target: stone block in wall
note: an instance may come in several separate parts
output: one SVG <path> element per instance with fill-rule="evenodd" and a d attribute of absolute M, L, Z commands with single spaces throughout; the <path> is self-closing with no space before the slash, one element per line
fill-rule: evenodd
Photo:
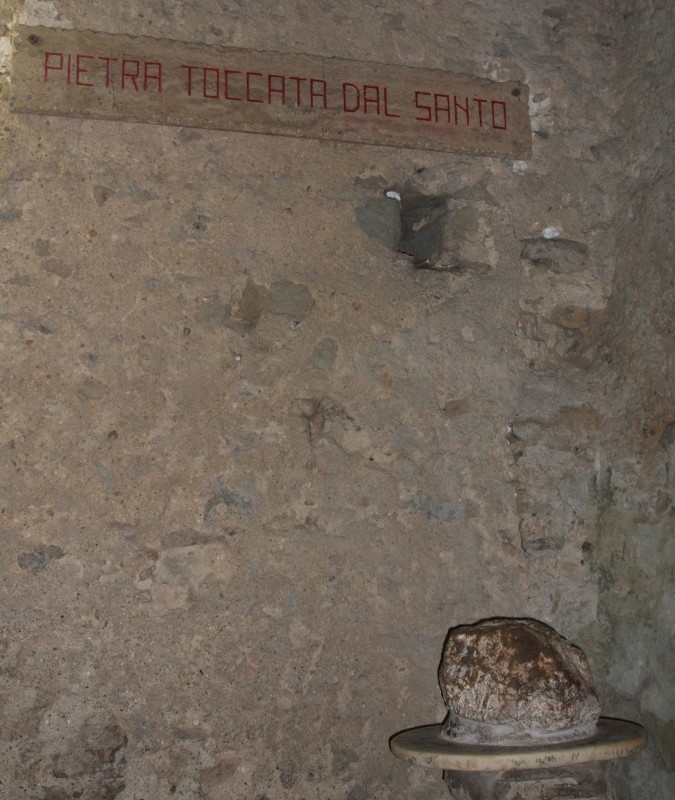
<path fill-rule="evenodd" d="M 498 255 L 492 236 L 500 224 L 497 213 L 488 203 L 444 196 L 429 196 L 401 193 L 401 237 L 397 249 L 413 258 L 415 266 L 449 272 L 458 275 L 486 273 L 497 264 Z"/>
<path fill-rule="evenodd" d="M 524 241 L 521 253 L 521 258 L 526 259 L 535 266 L 549 270 L 555 273 L 563 273 L 576 272 L 585 269 L 588 261 L 589 251 L 587 244 L 571 240 L 558 239 L 532 238 Z"/>
<path fill-rule="evenodd" d="M 595 364 L 599 357 L 604 357 L 606 353 L 605 343 L 607 315 L 605 308 L 590 308 L 567 305 L 555 306 L 551 311 L 544 313 L 521 312 L 517 322 L 516 335 L 521 339 L 521 345 L 530 359 L 531 366 L 536 369 L 550 369 L 564 364 L 585 367 Z"/>
<path fill-rule="evenodd" d="M 603 421 L 603 414 L 591 403 L 566 403 L 544 415 L 521 416 L 510 424 L 510 445 L 515 464 L 516 496 L 516 508 L 520 519 L 519 528 L 522 549 L 529 554 L 543 554 L 560 550 L 583 523 L 585 509 L 591 498 L 593 475 L 591 456 L 594 439 Z"/>

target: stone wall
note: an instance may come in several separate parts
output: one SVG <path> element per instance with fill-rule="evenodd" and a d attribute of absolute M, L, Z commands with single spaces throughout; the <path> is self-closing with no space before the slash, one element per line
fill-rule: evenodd
<path fill-rule="evenodd" d="M 608 348 L 615 377 L 607 386 L 614 408 L 603 425 L 596 493 L 599 511 L 596 538 L 589 542 L 589 555 L 599 582 L 598 618 L 583 637 L 593 658 L 607 704 L 616 715 L 639 720 L 648 727 L 651 739 L 648 751 L 614 768 L 616 798 L 671 797 L 675 792 L 675 713 L 673 640 L 675 541 L 673 537 L 673 482 L 675 450 L 675 410 L 673 398 L 673 321 L 674 317 L 672 192 L 673 182 L 672 142 L 668 142 L 674 112 L 673 47 L 669 5 L 663 2 L 623 3 L 615 25 L 621 44 L 617 83 L 623 98 L 617 109 L 621 144 L 609 157 L 624 164 L 618 189 L 616 273 L 608 307 Z"/>
<path fill-rule="evenodd" d="M 37 799 L 376 800 L 444 798 L 441 778 L 398 762 L 388 753 L 388 736 L 402 728 L 443 718 L 435 673 L 447 627 L 494 615 L 537 617 L 586 647 L 601 682 L 604 712 L 638 718 L 654 728 L 651 751 L 617 772 L 616 797 L 668 797 L 668 666 L 668 450 L 673 438 L 663 367 L 669 332 L 667 250 L 662 219 L 667 190 L 659 93 L 631 106 L 632 91 L 667 70 L 653 37 L 666 27 L 652 8 L 630 19 L 611 2 L 342 2 L 126 2 L 14 0 L 3 4 L 0 74 L 2 192 L 0 226 L 2 587 L 0 797 Z M 224 132 L 10 114 L 8 37 L 16 21 L 437 68 L 530 84 L 534 157 L 523 162 Z M 442 210 L 439 249 L 449 271 L 419 269 L 400 251 L 401 209 L 386 191 L 397 190 L 406 208 L 421 203 Z M 643 236 L 664 254 L 645 261 Z M 653 55 L 644 66 L 630 37 Z"/>

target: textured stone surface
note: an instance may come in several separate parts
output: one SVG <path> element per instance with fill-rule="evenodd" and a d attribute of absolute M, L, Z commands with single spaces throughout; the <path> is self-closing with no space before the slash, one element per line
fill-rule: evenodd
<path fill-rule="evenodd" d="M 578 638 L 593 662 L 603 702 L 618 716 L 642 720 L 650 732 L 650 747 L 636 758 L 617 764 L 609 783 L 614 797 L 642 800 L 675 796 L 675 638 L 673 628 L 675 616 L 674 565 L 675 447 L 670 433 L 675 419 L 675 365 L 674 360 L 675 278 L 673 254 L 675 227 L 671 210 L 675 165 L 672 155 L 672 121 L 675 114 L 675 74 L 672 69 L 675 47 L 670 27 L 672 14 L 668 3 L 646 2 L 636 7 L 628 1 L 619 5 L 630 25 L 621 42 L 621 114 L 624 120 L 622 139 L 634 155 L 635 168 L 626 170 L 617 189 L 619 202 L 616 276 L 609 301 L 606 333 L 618 378 L 611 384 L 615 400 L 605 422 L 593 488 L 599 514 L 587 546 L 587 557 L 599 582 L 597 617 Z"/>
<path fill-rule="evenodd" d="M 449 713 L 444 732 L 449 738 L 465 741 L 505 743 L 520 739 L 529 740 L 579 738 L 592 732 L 600 714 L 600 705 L 585 654 L 547 626 L 534 620 L 494 619 L 451 629 L 446 640 L 439 670 L 440 688 Z"/>
<path fill-rule="evenodd" d="M 448 794 L 439 777 L 403 764 L 387 753 L 388 736 L 403 727 L 443 718 L 444 706 L 433 686 L 439 643 L 450 625 L 495 615 L 537 617 L 564 632 L 588 652 L 607 712 L 646 723 L 652 734 L 649 751 L 617 767 L 619 800 L 671 800 L 673 786 L 672 577 L 672 412 L 670 206 L 671 9 L 666 2 L 477 2 L 212 0 L 4 0 L 0 5 L 0 532 L 2 547 L 0 586 L 0 791 L 10 800 L 111 797 L 152 800 L 442 800 Z M 159 126 L 15 115 L 8 112 L 9 32 L 14 21 L 417 66 L 528 83 L 534 136 L 532 159 L 522 162 Z M 453 273 L 418 269 L 396 248 L 397 227 L 386 191 L 446 201 L 443 247 L 454 263 L 484 265 Z M 524 244 L 552 226 L 589 253 L 558 272 L 520 257 Z"/>

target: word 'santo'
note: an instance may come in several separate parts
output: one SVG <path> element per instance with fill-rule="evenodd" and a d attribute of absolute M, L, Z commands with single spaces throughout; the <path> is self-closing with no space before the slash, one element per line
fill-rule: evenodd
<path fill-rule="evenodd" d="M 448 124 L 505 131 L 508 127 L 506 102 L 485 97 L 460 96 L 453 94 L 416 89 L 394 103 L 389 87 L 373 83 L 357 83 L 346 81 L 331 86 L 325 78 L 186 64 L 181 64 L 179 77 L 166 68 L 161 61 L 48 51 L 44 55 L 44 83 L 57 81 L 86 89 L 105 89 L 113 91 L 162 94 L 169 80 L 178 80 L 179 91 L 191 98 L 209 101 L 239 102 L 325 110 L 332 109 L 348 114 L 368 114 L 389 118 L 399 118 L 407 111 L 416 122 Z"/>

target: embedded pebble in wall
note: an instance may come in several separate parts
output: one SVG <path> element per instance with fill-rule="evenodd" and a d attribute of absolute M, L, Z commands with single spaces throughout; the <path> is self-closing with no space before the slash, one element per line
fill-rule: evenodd
<path fill-rule="evenodd" d="M 544 239 L 556 239 L 560 237 L 561 233 L 559 229 L 553 226 L 548 226 L 543 229 L 541 234 Z"/>
<path fill-rule="evenodd" d="M 586 266 L 589 256 L 589 248 L 585 243 L 559 238 L 536 238 L 525 240 L 521 251 L 521 258 L 527 260 L 535 266 L 549 270 L 555 273 L 569 273 L 581 271 Z"/>
<path fill-rule="evenodd" d="M 330 369 L 333 365 L 337 356 L 338 348 L 338 344 L 336 340 L 331 338 L 325 338 L 317 343 L 312 354 L 311 361 L 311 366 L 316 369 L 325 370 Z"/>

